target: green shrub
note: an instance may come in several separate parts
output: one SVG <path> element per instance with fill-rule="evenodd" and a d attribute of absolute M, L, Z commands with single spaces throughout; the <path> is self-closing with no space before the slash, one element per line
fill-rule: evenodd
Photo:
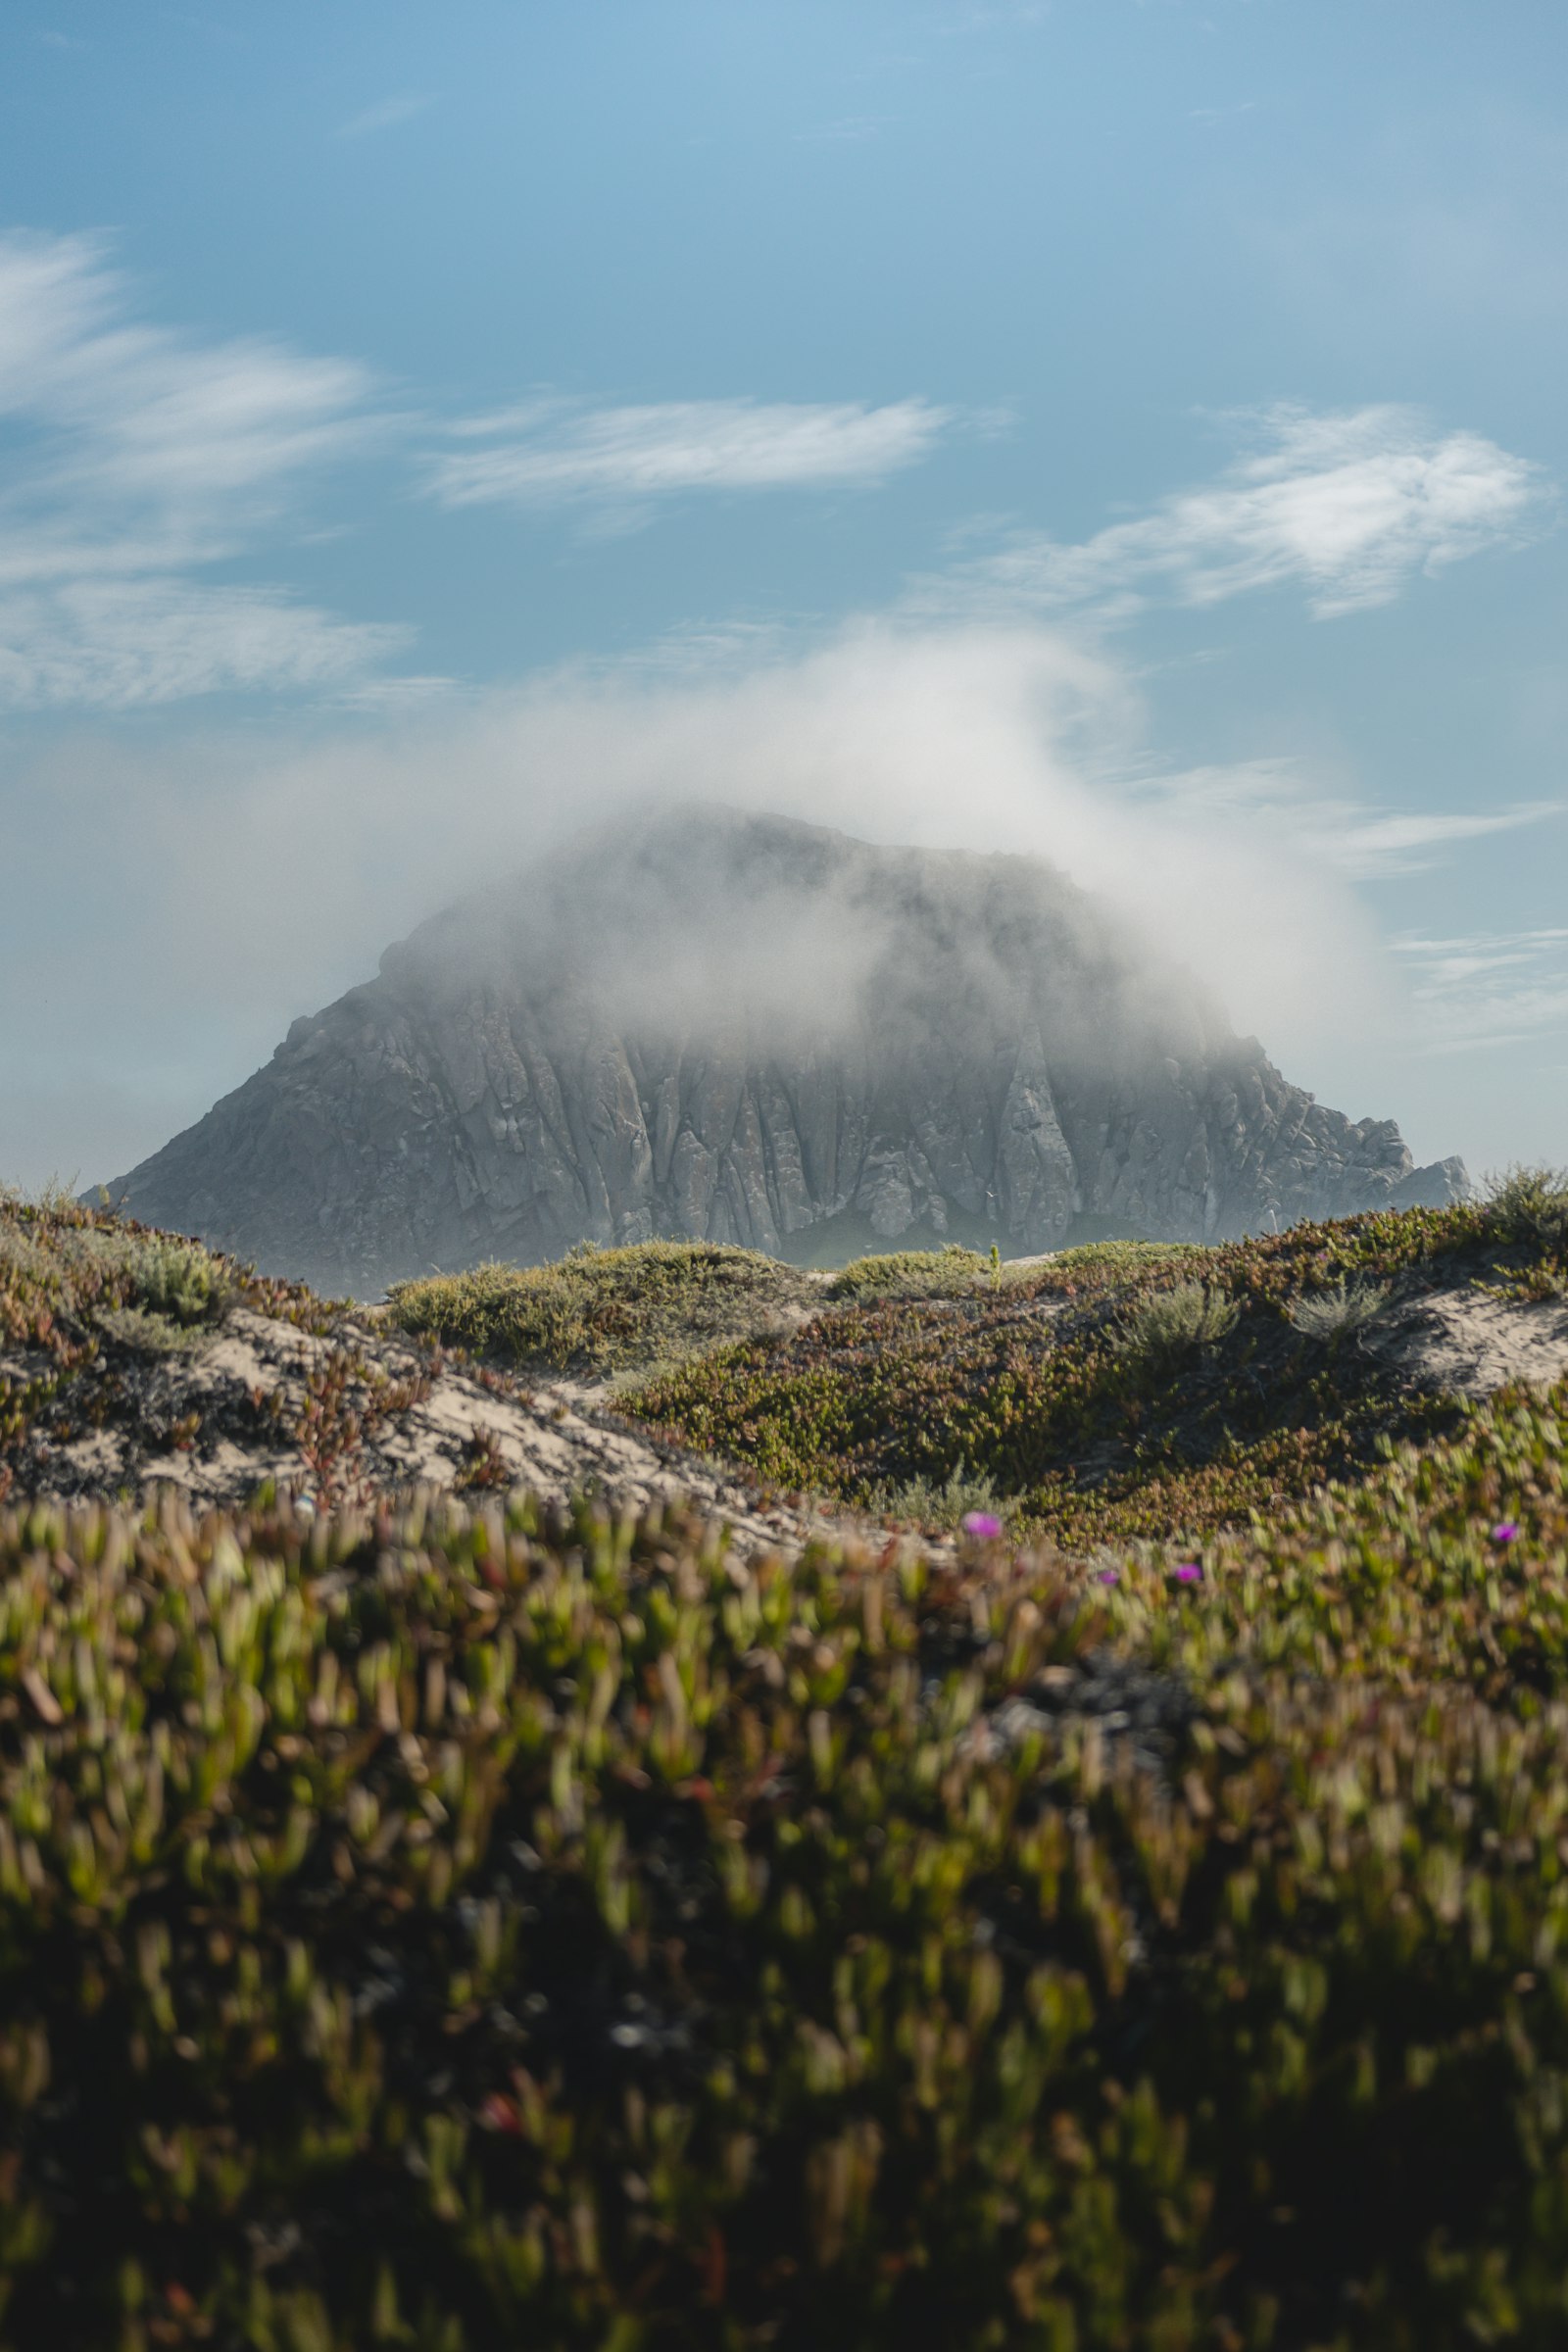
<path fill-rule="evenodd" d="M 233 1290 L 233 1271 L 197 1242 L 153 1232 L 91 1212 L 52 1193 L 35 1201 L 0 1199 L 0 1267 L 15 1297 L 29 1289 L 52 1299 L 67 1312 L 101 1316 L 121 1307 L 141 1308 L 182 1325 L 195 1325 L 219 1313 Z"/>
<path fill-rule="evenodd" d="M 1366 1280 L 1343 1279 L 1318 1291 L 1305 1294 L 1293 1302 L 1289 1310 L 1289 1322 L 1300 1335 L 1332 1346 L 1366 1329 L 1385 1310 L 1390 1295 L 1390 1285 Z"/>
<path fill-rule="evenodd" d="M 826 1286 L 826 1296 L 835 1300 L 867 1300 L 888 1298 L 958 1297 L 967 1295 L 993 1270 L 989 1259 L 962 1245 L 951 1244 L 940 1250 L 900 1251 L 863 1256 L 845 1265 Z"/>
<path fill-rule="evenodd" d="M 199 1343 L 200 1331 L 189 1322 L 178 1322 L 167 1314 L 138 1305 L 101 1310 L 96 1322 L 99 1329 L 119 1345 L 138 1354 L 157 1356 L 188 1353 Z"/>
<path fill-rule="evenodd" d="M 1459 1278 L 1497 1253 L 1479 1209 L 1297 1231 L 1204 1254 L 1199 1326 L 1162 1388 L 1114 1340 L 1170 1269 L 1060 1260 L 970 1297 L 859 1302 L 689 1365 L 664 1391 L 749 1457 L 826 1463 L 848 1484 L 904 1466 L 931 1500 L 1076 1494 L 1097 1543 L 1116 1508 L 1170 1526 L 1233 1517 L 1267 1450 L 1274 1496 L 1255 1524 L 1209 1543 L 937 1562 L 899 1543 L 740 1560 L 708 1525 L 501 1502 L 301 1515 L 0 1509 L 0 2341 L 78 2352 L 210 2344 L 251 2352 L 497 2352 L 522 2342 L 564 2352 L 1177 2351 L 1556 2350 L 1568 2265 L 1568 1389 L 1468 1414 L 1454 1439 L 1292 1504 L 1323 1473 L 1325 1432 L 1398 1429 L 1373 1364 L 1298 1346 L 1292 1303 L 1454 1253 Z M 108 1405 L 119 1371 L 93 1350 L 134 1303 L 135 1233 L 59 1204 L 44 1217 L 0 1201 L 0 1335 Z M 645 1264 L 621 1295 L 646 1345 L 659 1285 Z M 1249 1309 L 1231 1347 L 1205 1346 L 1210 1297 Z M 247 1285 L 241 1293 L 305 1320 L 310 1301 Z M 670 1316 L 693 1287 L 670 1269 Z"/>
<path fill-rule="evenodd" d="M 1184 1282 L 1168 1290 L 1151 1292 L 1130 1308 L 1116 1324 L 1113 1344 L 1119 1352 L 1134 1359 L 1157 1376 L 1199 1348 L 1213 1345 L 1234 1330 L 1241 1314 L 1238 1302 L 1220 1290 L 1196 1282 Z"/>
<path fill-rule="evenodd" d="M 388 1300 L 392 1320 L 413 1335 L 535 1370 L 604 1372 L 681 1358 L 716 1344 L 775 1328 L 783 1318 L 821 1298 L 809 1276 L 760 1252 L 714 1245 L 660 1242 L 605 1250 L 583 1247 L 551 1265 L 523 1269 L 493 1262 L 459 1275 L 430 1277 L 395 1286 Z"/>
<path fill-rule="evenodd" d="M 1053 1280 L 1080 1280 L 1089 1275 L 1124 1281 L 1164 1271 L 1180 1272 L 1185 1264 L 1200 1263 L 1213 1254 L 1201 1245 L 1129 1240 L 1125 1239 L 1080 1244 L 1053 1254 L 1048 1263 Z"/>
<path fill-rule="evenodd" d="M 984 1513 L 1004 1519 L 1008 1508 L 992 1477 L 968 1475 L 961 1460 L 945 1481 L 918 1477 L 896 1485 L 873 1489 L 867 1498 L 867 1506 L 875 1515 L 935 1531 L 950 1532 L 957 1530 L 971 1513 Z"/>
<path fill-rule="evenodd" d="M 219 1262 L 200 1245 L 157 1236 L 134 1242 L 128 1250 L 127 1263 L 135 1302 L 150 1313 L 181 1326 L 192 1326 L 210 1318 L 220 1309 L 228 1295 L 228 1287 Z"/>
<path fill-rule="evenodd" d="M 1541 1248 L 1557 1254 L 1568 1250 L 1568 1170 L 1541 1166 L 1513 1166 L 1494 1178 L 1490 1187 L 1485 1210 L 1492 1229 L 1501 1240 Z"/>
<path fill-rule="evenodd" d="M 300 1287 L 263 1278 L 194 1242 L 153 1232 L 77 1202 L 57 1190 L 30 1200 L 0 1190 L 0 1349 L 19 1348 L 31 1359 L 24 1377 L 0 1371 L 0 1494 L 46 1476 L 52 1450 L 124 1410 L 122 1352 L 165 1354 L 197 1348 L 231 1300 L 317 1335 L 330 1328 L 336 1309 Z"/>

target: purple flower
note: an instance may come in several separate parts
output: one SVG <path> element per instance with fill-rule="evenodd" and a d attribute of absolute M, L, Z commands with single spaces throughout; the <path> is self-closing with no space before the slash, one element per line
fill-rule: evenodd
<path fill-rule="evenodd" d="M 1184 1562 L 1178 1564 L 1173 1571 L 1174 1579 L 1182 1584 L 1192 1584 L 1202 1580 L 1202 1570 L 1199 1562 Z"/>
<path fill-rule="evenodd" d="M 965 1533 L 978 1540 L 993 1540 L 1001 1537 L 1004 1531 L 1002 1522 L 996 1515 L 983 1511 L 973 1511 L 965 1515 L 962 1524 Z"/>
<path fill-rule="evenodd" d="M 1503 1544 L 1510 1544 L 1519 1538 L 1522 1531 L 1516 1522 L 1509 1520 L 1498 1523 L 1493 1530 L 1494 1541 Z"/>
<path fill-rule="evenodd" d="M 1112 1568 L 1107 1568 L 1096 1573 L 1096 1581 L 1103 1586 L 1113 1586 L 1119 1583 L 1119 1572 Z"/>

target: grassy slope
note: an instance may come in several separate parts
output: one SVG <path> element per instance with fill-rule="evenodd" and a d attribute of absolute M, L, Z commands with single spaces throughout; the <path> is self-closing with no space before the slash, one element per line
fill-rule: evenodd
<path fill-rule="evenodd" d="M 454 1276 L 433 1276 L 397 1285 L 387 1309 L 395 1323 L 412 1336 L 485 1356 L 525 1372 L 593 1375 L 666 1367 L 710 1353 L 721 1346 L 773 1340 L 827 1306 L 922 1299 L 961 1300 L 988 1298 L 1035 1280 L 1032 1261 L 996 1263 L 961 1246 L 872 1254 L 815 1274 L 762 1253 L 723 1245 L 665 1241 L 604 1250 L 585 1243 L 555 1264 L 522 1268 L 492 1262 Z M 1132 1271 L 1181 1258 L 1180 1247 L 1111 1243 L 1072 1254 L 1072 1262 Z"/>
<path fill-rule="evenodd" d="M 1456 1421 L 1454 1408 L 1417 1395 L 1348 1332 L 1337 1341 L 1301 1333 L 1291 1319 L 1302 1301 L 1334 1294 L 1341 1282 L 1387 1287 L 1393 1300 L 1432 1283 L 1487 1279 L 1544 1295 L 1567 1263 L 1560 1246 L 1510 1227 L 1487 1207 L 1374 1215 L 1199 1252 L 1108 1246 L 1068 1252 L 994 1286 L 982 1280 L 957 1298 L 856 1297 L 791 1334 L 712 1353 L 642 1386 L 625 1407 L 700 1448 L 741 1456 L 769 1484 L 915 1511 L 949 1479 L 984 1480 L 1019 1527 L 1034 1526 L 1069 1549 L 1141 1536 L 1206 1532 L 1366 1465 L 1390 1440 L 1435 1434 Z M 1137 1346 L 1140 1315 L 1161 1295 L 1201 1285 L 1235 1322 L 1219 1340 L 1160 1350 Z"/>
<path fill-rule="evenodd" d="M 413 1336 L 498 1358 L 522 1370 L 598 1375 L 675 1359 L 776 1329 L 789 1312 L 818 1303 L 822 1290 L 810 1277 L 760 1252 L 706 1244 L 653 1243 L 608 1250 L 584 1245 L 557 1263 L 528 1269 L 489 1263 L 458 1276 L 434 1276 L 395 1287 L 389 1302 L 393 1319 Z"/>
<path fill-rule="evenodd" d="M 576 1254 L 557 1266 L 522 1271 L 499 1267 L 400 1289 L 391 1311 L 410 1331 L 529 1369 L 619 1370 L 623 1409 L 693 1448 L 741 1461 L 766 1487 L 839 1498 L 907 1524 L 950 1525 L 974 1503 L 1074 1550 L 1143 1537 L 1205 1533 L 1365 1467 L 1393 1441 L 1437 1436 L 1459 1419 L 1454 1405 L 1417 1392 L 1352 1327 L 1336 1334 L 1298 1328 L 1302 1308 L 1331 1302 L 1346 1282 L 1396 1303 L 1431 1285 L 1485 1281 L 1536 1297 L 1555 1295 L 1568 1275 L 1568 1238 L 1550 1195 L 1523 1184 L 1501 1204 L 1370 1216 L 1211 1250 L 1110 1242 L 1009 1267 L 959 1248 L 865 1257 L 815 1281 L 750 1251 L 673 1243 Z M 1140 1326 L 1201 1288 L 1225 1331 L 1205 1344 L 1139 1346 Z"/>

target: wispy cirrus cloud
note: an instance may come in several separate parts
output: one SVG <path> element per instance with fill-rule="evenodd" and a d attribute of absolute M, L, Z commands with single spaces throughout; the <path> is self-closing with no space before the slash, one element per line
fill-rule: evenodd
<path fill-rule="evenodd" d="M 341 455 L 367 432 L 370 377 L 353 362 L 312 358 L 259 337 L 209 344 L 130 316 L 130 289 L 96 239 L 13 236 L 0 238 L 0 415 L 34 427 L 42 438 L 27 470 L 50 499 L 90 490 L 180 509 L 197 506 L 214 521 L 213 501 L 270 494 L 308 465 Z"/>
<path fill-rule="evenodd" d="M 399 126 L 426 110 L 432 102 L 429 94 L 405 94 L 386 98 L 362 110 L 338 125 L 336 135 L 343 138 L 359 138 Z"/>
<path fill-rule="evenodd" d="M 334 691 L 351 700 L 384 700 L 384 664 L 410 635 L 396 626 L 344 619 L 265 579 L 237 585 L 212 577 L 213 565 L 255 559 L 302 490 L 347 460 L 407 437 L 408 420 L 386 415 L 369 372 L 350 361 L 305 354 L 275 339 L 205 339 L 148 321 L 101 239 L 0 233 L 0 710 L 144 706 L 227 690 Z M 880 405 L 722 400 L 590 408 L 554 399 L 451 424 L 441 454 L 425 463 L 425 487 L 447 508 L 577 501 L 611 523 L 682 493 L 873 484 L 927 455 L 951 413 L 921 399 Z M 412 686 L 422 697 L 441 683 L 419 678 Z"/>
<path fill-rule="evenodd" d="M 350 361 L 310 357 L 268 339 L 206 341 L 143 320 L 102 242 L 90 238 L 0 235 L 0 707 L 159 702 L 237 686 L 293 687 L 350 675 L 384 657 L 401 632 L 340 620 L 272 587 L 208 583 L 203 568 L 248 551 L 307 474 L 368 447 L 380 433 L 368 373 Z"/>
<path fill-rule="evenodd" d="M 316 691 L 359 679 L 403 647 L 408 633 L 398 626 L 348 622 L 271 587 L 209 586 L 169 576 L 122 579 L 73 579 L 46 593 L 0 594 L 0 709 L 32 710 L 72 705 L 128 709 L 175 702 L 220 691 Z"/>
<path fill-rule="evenodd" d="M 1424 1018 L 1428 1053 L 1464 1052 L 1560 1033 L 1568 1040 L 1568 927 L 1545 927 L 1444 937 L 1407 935 L 1392 943 L 1413 971 L 1412 995 Z"/>
<path fill-rule="evenodd" d="M 871 486 L 927 457 L 953 413 L 919 398 L 885 404 L 771 403 L 740 399 L 713 399 L 580 410 L 552 401 L 462 421 L 452 431 L 469 446 L 438 456 L 429 469 L 427 487 L 448 508 L 493 504 L 530 506 L 567 501 L 638 504 L 706 491 L 759 491 L 836 484 Z"/>
<path fill-rule="evenodd" d="M 1390 809 L 1337 793 L 1291 759 L 1264 757 L 1198 768 L 1156 772 L 1143 780 L 1142 797 L 1152 805 L 1166 804 L 1212 821 L 1238 823 L 1272 836 L 1282 851 L 1336 871 L 1353 881 L 1388 880 L 1430 871 L 1446 863 L 1451 853 L 1467 842 L 1519 830 L 1565 814 L 1564 803 L 1526 802 L 1502 810 Z"/>
<path fill-rule="evenodd" d="M 1320 804 L 1303 836 L 1322 858 L 1356 879 L 1380 879 L 1426 871 L 1446 861 L 1446 854 L 1464 843 L 1534 825 L 1562 813 L 1561 803 L 1529 803 L 1501 811 L 1387 811 L 1332 802 Z"/>
<path fill-rule="evenodd" d="M 1127 618 L 1153 603 L 1210 607 L 1241 594 L 1291 585 L 1304 590 L 1314 615 L 1324 618 L 1389 603 L 1412 580 L 1491 548 L 1519 541 L 1542 524 L 1553 491 L 1539 467 L 1473 430 L 1439 431 L 1411 408 L 1381 405 L 1320 416 L 1298 406 L 1279 406 L 1244 419 L 1252 445 L 1209 483 L 1171 494 L 1143 514 L 1112 524 L 1077 545 L 1022 533 L 1008 547 L 921 589 L 925 599 Z"/>

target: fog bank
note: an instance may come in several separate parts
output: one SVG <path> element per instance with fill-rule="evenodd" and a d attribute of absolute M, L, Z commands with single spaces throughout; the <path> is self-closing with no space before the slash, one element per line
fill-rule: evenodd
<path fill-rule="evenodd" d="M 515 689 L 343 712 L 332 726 L 280 747 L 272 720 L 264 745 L 238 727 L 148 751 L 133 734 L 81 736 L 18 764 L 14 792 L 39 799 L 9 879 L 19 943 L 7 978 L 14 1039 L 26 1040 L 30 1102 L 26 1124 L 0 1108 L 0 1170 L 23 1180 L 98 1171 L 72 1154 L 103 1151 L 112 1086 L 134 1098 L 142 1070 L 192 1118 L 268 1055 L 292 1019 L 374 971 L 381 951 L 451 899 L 538 860 L 584 827 L 693 798 L 781 812 L 886 843 L 1036 853 L 1115 905 L 1154 952 L 1180 960 L 1293 1075 L 1319 1068 L 1331 1043 L 1352 1029 L 1375 1064 L 1402 1028 L 1404 981 L 1333 857 L 1322 807 L 1301 779 L 1260 767 L 1173 777 L 1151 769 L 1137 686 L 1115 662 L 1042 628 L 862 625 L 806 651 L 742 638 L 677 646 L 643 660 L 552 672 Z M 125 1166 L 165 1138 L 129 1117 L 111 1161 Z M 38 1100 L 41 1068 L 65 1071 L 52 1122 Z"/>

